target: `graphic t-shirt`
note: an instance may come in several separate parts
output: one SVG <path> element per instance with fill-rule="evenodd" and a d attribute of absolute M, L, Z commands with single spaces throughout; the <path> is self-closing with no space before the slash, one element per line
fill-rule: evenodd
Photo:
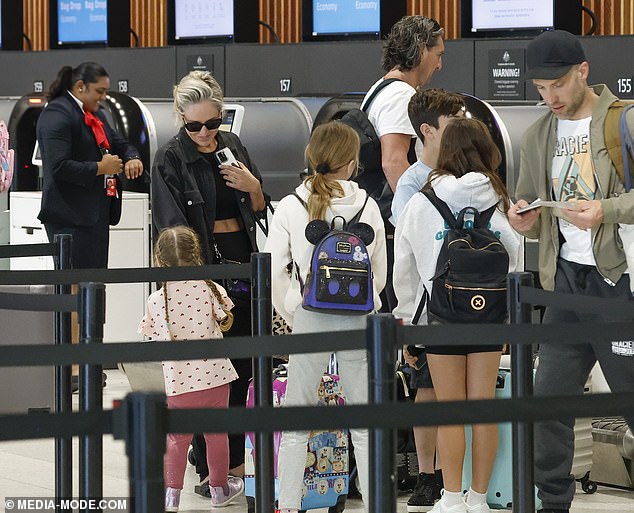
<path fill-rule="evenodd" d="M 552 167 L 553 199 L 557 201 L 573 202 L 581 200 L 595 200 L 596 182 L 593 168 L 590 141 L 590 127 L 591 117 L 578 120 L 558 120 L 557 131 L 557 139 Z M 560 250 L 560 256 L 566 260 L 586 265 L 597 266 L 592 250 L 591 231 L 578 228 L 559 216 L 559 227 L 565 241 Z M 560 210 L 557 215 L 563 215 Z"/>

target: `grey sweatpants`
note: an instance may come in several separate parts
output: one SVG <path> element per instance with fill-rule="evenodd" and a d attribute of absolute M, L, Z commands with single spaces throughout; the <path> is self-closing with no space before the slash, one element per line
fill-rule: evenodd
<path fill-rule="evenodd" d="M 580 340 L 580 344 L 541 345 L 539 353 L 540 358 L 535 381 L 535 396 L 582 394 L 591 369 L 598 360 L 612 392 L 634 392 L 634 355 L 615 350 L 610 343 L 598 343 L 592 340 Z M 553 421 L 535 423 L 535 479 L 544 508 L 569 509 L 575 492 L 575 480 L 571 473 L 574 450 L 574 418 L 564 418 Z M 597 297 L 626 299 L 629 295 L 629 276 L 625 274 L 614 287 L 606 283 L 595 267 L 582 265 L 559 259 L 555 282 L 555 291 Z M 607 320 L 600 315 L 592 315 L 552 308 L 547 308 L 543 323 L 571 323 Z M 628 418 L 629 425 L 634 426 L 634 419 Z"/>

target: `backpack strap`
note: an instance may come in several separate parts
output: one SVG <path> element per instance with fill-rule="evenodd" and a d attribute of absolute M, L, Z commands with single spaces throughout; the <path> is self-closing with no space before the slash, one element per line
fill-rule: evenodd
<path fill-rule="evenodd" d="M 421 299 L 413 316 L 411 322 L 412 325 L 417 325 L 420 318 L 422 314 L 423 309 L 429 299 L 429 294 L 423 285 L 423 293 Z"/>
<path fill-rule="evenodd" d="M 428 199 L 441 215 L 451 229 L 459 229 L 463 227 L 463 223 L 464 213 L 468 210 L 472 210 L 474 214 L 474 228 L 487 228 L 494 213 L 497 206 L 496 204 L 481 212 L 473 207 L 467 207 L 461 211 L 458 219 L 456 219 L 446 203 L 439 198 L 438 197 L 433 189 L 421 191 Z"/>
<path fill-rule="evenodd" d="M 372 102 L 380 91 L 392 83 L 398 81 L 403 81 L 397 78 L 392 78 L 388 79 L 385 79 L 375 87 L 374 91 L 370 95 L 365 102 L 361 108 L 361 110 L 365 113 L 369 107 Z"/>
<path fill-rule="evenodd" d="M 297 199 L 306 210 L 308 210 L 308 207 L 306 202 L 294 191 L 291 193 L 294 197 L 298 198 Z"/>
<path fill-rule="evenodd" d="M 621 113 L 619 121 L 619 128 L 621 147 L 624 169 L 624 182 L 626 191 L 629 192 L 632 187 L 632 182 L 630 170 L 630 162 L 634 157 L 634 142 L 629 128 L 627 122 L 627 113 L 634 105 L 631 103 L 624 107 Z"/>
<path fill-rule="evenodd" d="M 488 228 L 488 225 L 497 207 L 497 204 L 494 205 L 487 209 L 479 213 L 477 225 L 474 227 L 481 228 Z"/>
<path fill-rule="evenodd" d="M 431 189 L 427 190 L 421 190 L 422 194 L 423 193 L 436 209 L 450 228 L 456 229 L 462 228 L 458 224 L 456 219 L 447 204 L 438 197 L 432 187 Z"/>
<path fill-rule="evenodd" d="M 631 133 L 627 126 L 626 113 L 632 105 L 631 102 L 616 100 L 609 106 L 604 123 L 604 136 L 605 146 L 612 162 L 622 183 L 624 184 L 627 191 L 631 190 L 631 176 L 629 171 L 634 165 L 634 152 L 631 148 L 628 155 L 628 148 L 627 139 L 631 139 Z"/>
<path fill-rule="evenodd" d="M 346 227 L 358 223 L 361 217 L 369 198 L 369 196 L 366 192 L 366 195 L 365 200 L 360 210 L 346 223 Z"/>
<path fill-rule="evenodd" d="M 358 223 L 368 201 L 369 196 L 366 192 L 365 200 L 361 208 L 348 222 L 344 223 L 344 228 L 353 224 Z M 296 197 L 305 209 L 308 210 L 308 206 L 306 202 L 294 191 L 291 194 Z M 337 217 L 343 217 L 341 216 L 334 216 Z"/>

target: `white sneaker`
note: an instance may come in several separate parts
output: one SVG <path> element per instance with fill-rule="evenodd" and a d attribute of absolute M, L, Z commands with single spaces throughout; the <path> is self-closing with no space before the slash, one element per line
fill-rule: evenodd
<path fill-rule="evenodd" d="M 465 495 L 465 504 L 467 504 L 467 513 L 491 513 L 491 511 L 487 503 L 485 502 L 470 506 L 467 502 L 467 501 L 469 493 L 468 491 Z"/>
<path fill-rule="evenodd" d="M 437 501 L 434 506 L 429 513 L 466 513 L 468 512 L 466 504 L 463 499 L 457 504 L 449 506 L 444 503 L 444 494 L 445 490 L 440 491 L 442 495 L 440 500 Z"/>
<path fill-rule="evenodd" d="M 170 513 L 174 513 L 178 512 L 179 507 L 181 490 L 173 488 L 167 487 L 165 493 L 165 511 Z"/>

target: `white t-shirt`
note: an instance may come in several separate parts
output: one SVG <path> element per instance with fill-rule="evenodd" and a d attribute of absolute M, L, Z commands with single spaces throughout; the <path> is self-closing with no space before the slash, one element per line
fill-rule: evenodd
<path fill-rule="evenodd" d="M 368 118 L 375 130 L 379 138 L 387 134 L 405 134 L 415 138 L 416 134 L 409 118 L 408 113 L 408 105 L 411 97 L 415 94 L 416 90 L 406 82 L 400 80 L 391 83 L 378 93 L 370 105 L 367 112 Z M 379 83 L 383 82 L 384 78 L 380 78 L 370 89 L 363 100 L 362 106 L 365 104 L 366 100 L 372 93 Z M 420 157 L 423 147 L 421 141 L 417 138 L 415 149 L 417 157 Z"/>
<path fill-rule="evenodd" d="M 596 191 L 596 181 L 593 167 L 590 140 L 590 127 L 591 117 L 578 120 L 558 120 L 557 129 L 557 139 L 552 168 L 553 198 L 558 201 L 594 200 Z M 566 260 L 586 265 L 597 266 L 592 250 L 592 240 L 591 230 L 581 230 L 560 216 L 558 220 L 560 230 L 565 240 L 560 249 L 560 256 Z M 559 209 L 555 215 L 563 215 Z"/>

